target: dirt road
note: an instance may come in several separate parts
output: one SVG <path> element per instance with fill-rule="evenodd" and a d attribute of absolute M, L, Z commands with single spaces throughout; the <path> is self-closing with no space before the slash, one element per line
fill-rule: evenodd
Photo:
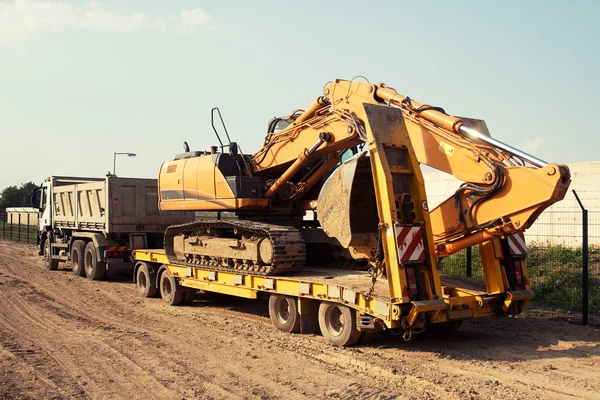
<path fill-rule="evenodd" d="M 214 295 L 201 296 L 192 306 L 168 307 L 159 299 L 141 299 L 129 279 L 108 282 L 88 280 L 74 276 L 64 265 L 59 271 L 46 271 L 33 246 L 0 241 L 0 398 L 5 399 L 156 399 L 227 398 L 274 399 L 333 398 L 337 399 L 448 398 L 453 399 L 596 398 L 600 397 L 600 333 L 597 329 L 529 318 L 488 319 L 481 322 L 465 322 L 457 336 L 448 341 L 434 336 L 418 337 L 406 344 L 400 338 L 385 334 L 371 335 L 358 347 L 346 349 L 329 347 L 318 335 L 291 335 L 278 332 L 270 325 L 264 301 L 250 301 Z"/>

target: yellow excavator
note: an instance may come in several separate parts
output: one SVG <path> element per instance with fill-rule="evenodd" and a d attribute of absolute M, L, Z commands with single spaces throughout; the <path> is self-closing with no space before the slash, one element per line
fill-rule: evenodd
<path fill-rule="evenodd" d="M 484 121 L 448 115 L 442 108 L 419 103 L 382 83 L 336 80 L 325 85 L 323 94 L 308 108 L 271 121 L 262 147 L 254 154 L 243 154 L 239 146 L 230 139 L 218 109 L 213 109 L 213 126 L 220 144 L 205 151 L 190 151 L 186 143 L 185 151 L 161 166 L 159 178 L 159 204 L 161 210 L 185 210 L 227 212 L 235 218 L 196 221 L 169 227 L 165 235 L 165 252 L 171 264 L 255 275 L 287 275 L 307 265 L 364 269 L 389 282 L 391 302 L 414 302 L 438 299 L 448 296 L 440 282 L 440 259 L 467 247 L 479 245 L 488 293 L 522 293 L 525 304 L 532 297 L 523 253 L 511 251 L 509 239 L 528 228 L 543 210 L 564 197 L 570 183 L 570 175 L 567 166 L 548 163 L 491 137 Z M 448 200 L 429 210 L 420 164 L 446 172 L 464 182 Z M 222 141 L 215 128 L 216 117 L 220 119 L 228 141 Z"/>

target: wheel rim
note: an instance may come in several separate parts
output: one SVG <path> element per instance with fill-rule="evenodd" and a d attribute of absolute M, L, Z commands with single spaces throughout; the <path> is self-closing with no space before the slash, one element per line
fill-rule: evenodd
<path fill-rule="evenodd" d="M 139 275 L 138 273 L 138 285 L 139 287 L 141 292 L 145 293 L 147 288 L 147 282 L 146 275 L 142 270 L 139 271 L 142 271 Z"/>
<path fill-rule="evenodd" d="M 276 305 L 275 307 L 276 313 L 276 317 L 280 323 L 284 324 L 288 322 L 290 318 L 290 308 L 287 299 L 286 299 L 282 297 L 278 297 L 276 301 Z"/>
<path fill-rule="evenodd" d="M 51 261 L 50 248 L 50 243 L 47 238 L 45 245 L 44 251 L 47 264 L 50 265 Z"/>
<path fill-rule="evenodd" d="M 169 278 L 167 277 L 166 276 L 163 280 L 163 294 L 165 297 L 166 298 L 170 299 L 172 294 L 172 286 Z"/>
<path fill-rule="evenodd" d="M 89 277 L 92 273 L 92 263 L 93 261 L 91 252 L 86 252 L 85 257 L 85 270 Z"/>
<path fill-rule="evenodd" d="M 76 249 L 75 248 L 72 252 L 71 260 L 72 266 L 72 270 L 75 271 L 79 271 L 80 267 L 79 262 L 79 251 Z"/>
<path fill-rule="evenodd" d="M 332 335 L 337 336 L 341 335 L 344 329 L 344 317 L 342 313 L 340 308 L 336 306 L 332 306 L 327 310 L 326 317 L 326 326 L 328 330 Z"/>

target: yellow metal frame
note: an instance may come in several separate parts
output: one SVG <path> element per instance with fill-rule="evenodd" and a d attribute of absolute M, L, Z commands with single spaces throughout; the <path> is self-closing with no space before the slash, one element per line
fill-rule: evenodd
<path fill-rule="evenodd" d="M 293 296 L 298 298 L 339 303 L 355 309 L 358 313 L 372 316 L 379 319 L 388 329 L 412 326 L 420 314 L 428 313 L 430 321 L 435 323 L 467 318 L 478 318 L 496 315 L 499 309 L 509 312 L 512 304 L 517 303 L 521 309 L 533 296 L 533 292 L 526 290 L 505 294 L 489 295 L 476 294 L 466 289 L 446 286 L 444 290 L 450 293 L 442 299 L 415 301 L 410 303 L 392 302 L 388 299 L 372 297 L 366 301 L 364 293 L 342 286 L 328 283 L 324 280 L 313 279 L 309 280 L 297 278 L 293 276 L 268 276 L 242 275 L 233 272 L 213 271 L 209 269 L 188 267 L 169 264 L 167 257 L 161 250 L 135 250 L 132 255 L 135 260 L 164 266 L 179 282 L 180 286 L 256 300 L 259 292 Z"/>

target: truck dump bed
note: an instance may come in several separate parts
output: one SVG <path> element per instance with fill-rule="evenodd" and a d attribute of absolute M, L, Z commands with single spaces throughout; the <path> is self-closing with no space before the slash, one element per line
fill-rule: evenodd
<path fill-rule="evenodd" d="M 52 193 L 54 206 L 53 215 L 53 223 L 55 228 L 68 228 L 76 230 L 101 232 L 105 234 L 127 232 L 164 232 L 167 226 L 193 220 L 193 213 L 176 211 L 162 212 L 158 209 L 158 192 L 156 179 L 132 178 L 121 178 L 114 176 L 109 176 L 105 178 L 68 178 L 54 177 L 54 185 Z"/>

